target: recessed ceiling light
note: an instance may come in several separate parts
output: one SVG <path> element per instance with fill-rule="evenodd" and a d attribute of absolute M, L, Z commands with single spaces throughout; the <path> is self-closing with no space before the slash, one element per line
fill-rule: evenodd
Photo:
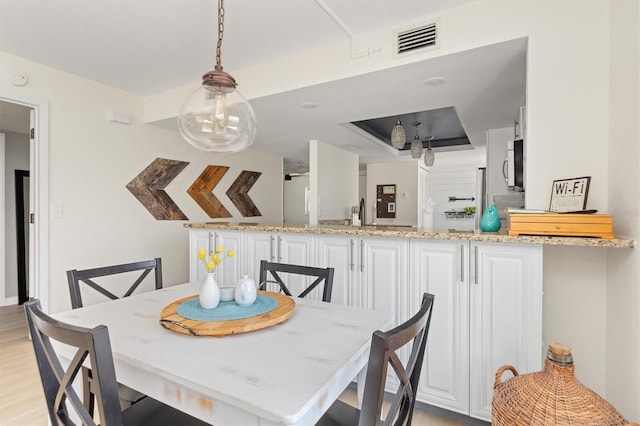
<path fill-rule="evenodd" d="M 301 104 L 301 107 L 304 109 L 314 109 L 318 108 L 319 105 L 317 103 L 311 102 L 305 102 Z"/>
<path fill-rule="evenodd" d="M 424 85 L 431 87 L 439 86 L 445 84 L 447 80 L 443 77 L 433 77 L 424 81 Z"/>

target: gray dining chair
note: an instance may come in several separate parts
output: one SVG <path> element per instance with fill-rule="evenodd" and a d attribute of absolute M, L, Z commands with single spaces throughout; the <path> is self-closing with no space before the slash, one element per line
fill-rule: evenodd
<path fill-rule="evenodd" d="M 119 404 L 118 390 L 108 329 L 103 324 L 91 329 L 74 326 L 58 321 L 42 312 L 39 299 L 24 304 L 29 329 L 44 392 L 50 423 L 54 425 L 72 425 L 72 412 L 79 418 L 83 425 L 121 426 L 126 425 L 203 425 L 208 424 L 149 397 L 122 411 Z M 99 423 L 95 423 L 93 413 L 80 399 L 72 385 L 86 360 L 90 361 L 92 367 Z M 65 370 L 52 344 L 52 340 L 72 347 L 77 350 L 73 359 Z"/>
<path fill-rule="evenodd" d="M 83 306 L 82 294 L 80 284 L 82 283 L 108 298 L 112 300 L 130 296 L 150 273 L 154 270 L 155 289 L 161 289 L 163 284 L 162 281 L 162 267 L 161 258 L 155 258 L 155 259 L 131 263 L 102 267 L 80 270 L 75 269 L 67 271 L 67 276 L 71 299 L 72 308 L 75 309 Z M 118 296 L 104 286 L 95 282 L 96 278 L 132 272 L 141 271 L 141 273 L 122 296 Z"/>
<path fill-rule="evenodd" d="M 262 259 L 260 267 L 259 290 L 268 290 L 268 284 L 276 284 L 283 293 L 289 296 L 293 296 L 290 290 L 280 274 L 292 274 L 313 277 L 317 278 L 311 283 L 296 297 L 304 298 L 323 282 L 322 297 L 322 301 L 331 302 L 332 289 L 334 272 L 334 268 L 330 267 L 326 268 L 313 267 L 298 265 L 269 262 Z"/>
<path fill-rule="evenodd" d="M 149 274 L 153 271 L 155 289 L 161 289 L 163 285 L 162 276 L 162 265 L 161 258 L 123 264 L 80 270 L 75 269 L 67 271 L 67 276 L 71 300 L 72 309 L 84 307 L 81 284 L 96 291 L 111 300 L 127 297 L 134 293 Z M 121 274 L 124 282 L 132 282 L 122 296 L 118 296 L 109 287 L 108 283 L 102 284 L 96 283 L 97 279 Z M 125 408 L 141 400 L 145 395 L 124 385 L 118 384 L 121 408 Z M 84 398 L 86 404 L 92 413 L 93 401 L 95 397 L 92 386 L 92 371 L 84 366 L 83 377 L 86 382 Z"/>
<path fill-rule="evenodd" d="M 387 332 L 375 331 L 373 334 L 366 374 L 365 385 L 361 410 L 339 400 L 334 403 L 315 426 L 344 426 L 411 425 L 419 379 L 424 358 L 434 299 L 433 295 L 425 293 L 422 298 L 421 306 L 417 313 L 405 322 Z M 382 418 L 386 379 L 390 364 L 400 383 L 396 392 L 392 395 L 389 407 L 384 418 Z M 402 362 L 396 351 L 412 342 L 410 354 L 406 362 Z"/>

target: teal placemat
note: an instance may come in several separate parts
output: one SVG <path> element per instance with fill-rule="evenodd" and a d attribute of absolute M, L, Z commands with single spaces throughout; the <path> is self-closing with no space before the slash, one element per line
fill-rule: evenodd
<path fill-rule="evenodd" d="M 200 321 L 212 321 L 210 322 L 235 320 L 247 318 L 263 314 L 275 309 L 278 303 L 276 299 L 270 296 L 262 294 L 258 294 L 255 302 L 248 306 L 240 306 L 234 301 L 221 301 L 217 307 L 212 309 L 205 309 L 200 306 L 198 297 L 182 303 L 177 307 L 177 313 L 184 318 Z"/>

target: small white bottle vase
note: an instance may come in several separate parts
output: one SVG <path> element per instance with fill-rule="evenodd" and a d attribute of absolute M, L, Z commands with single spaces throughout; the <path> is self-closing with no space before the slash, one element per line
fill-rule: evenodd
<path fill-rule="evenodd" d="M 256 301 L 257 297 L 257 289 L 254 280 L 247 275 L 244 275 L 242 279 L 239 280 L 236 286 L 234 297 L 237 304 L 241 306 L 247 306 L 252 304 Z"/>
<path fill-rule="evenodd" d="M 201 287 L 199 295 L 199 302 L 203 309 L 212 309 L 217 307 L 219 303 L 220 299 L 220 291 L 214 277 L 214 273 L 206 273 L 206 277 L 204 282 Z"/>

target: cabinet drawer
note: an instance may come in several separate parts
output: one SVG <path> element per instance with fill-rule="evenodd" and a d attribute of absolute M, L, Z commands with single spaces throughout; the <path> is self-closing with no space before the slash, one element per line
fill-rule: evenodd
<path fill-rule="evenodd" d="M 509 235 L 545 235 L 587 237 L 614 238 L 612 230 L 612 216 L 608 215 L 578 214 L 511 214 L 508 219 L 509 229 L 508 231 Z"/>

